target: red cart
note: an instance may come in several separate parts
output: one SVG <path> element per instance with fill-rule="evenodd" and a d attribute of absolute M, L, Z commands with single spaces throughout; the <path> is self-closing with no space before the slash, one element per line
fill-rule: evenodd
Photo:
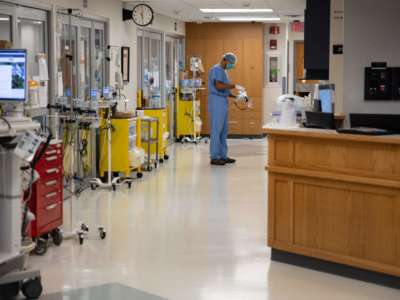
<path fill-rule="evenodd" d="M 31 223 L 30 234 L 36 244 L 35 253 L 39 255 L 44 255 L 47 251 L 49 239 L 51 238 L 56 246 L 61 245 L 63 238 L 62 233 L 59 227 L 63 224 L 63 147 L 62 142 L 57 140 L 50 143 L 44 154 L 38 162 L 35 169 L 39 174 L 40 178 L 33 184 L 29 204 L 30 211 L 35 215 L 35 219 Z"/>

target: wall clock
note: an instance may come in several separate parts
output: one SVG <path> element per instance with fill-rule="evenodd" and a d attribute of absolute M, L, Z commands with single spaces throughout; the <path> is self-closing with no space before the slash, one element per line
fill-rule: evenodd
<path fill-rule="evenodd" d="M 132 14 L 132 18 L 135 24 L 139 26 L 147 26 L 151 24 L 154 18 L 154 14 L 153 10 L 149 5 L 145 4 L 137 4 L 133 9 Z"/>

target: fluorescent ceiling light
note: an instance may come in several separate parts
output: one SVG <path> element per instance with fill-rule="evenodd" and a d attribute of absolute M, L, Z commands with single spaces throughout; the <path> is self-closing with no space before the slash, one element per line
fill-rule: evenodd
<path fill-rule="evenodd" d="M 217 18 L 221 21 L 236 21 L 238 22 L 243 21 L 243 22 L 250 21 L 248 22 L 255 21 L 280 21 L 280 18 L 278 17 L 220 17 L 222 18 Z"/>
<path fill-rule="evenodd" d="M 269 12 L 273 12 L 273 10 L 271 9 L 214 9 L 200 8 L 201 12 L 206 13 L 258 13 Z"/>
<path fill-rule="evenodd" d="M 0 21 L 10 21 L 10 18 L 4 17 L 0 17 Z"/>

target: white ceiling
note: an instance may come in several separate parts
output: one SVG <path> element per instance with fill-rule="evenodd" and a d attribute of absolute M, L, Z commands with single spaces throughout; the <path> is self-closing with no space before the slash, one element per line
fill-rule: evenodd
<path fill-rule="evenodd" d="M 158 0 L 138 1 L 124 0 L 125 2 L 136 3 L 147 3 L 153 8 L 155 12 L 169 16 L 184 21 L 205 22 L 214 21 L 217 16 L 227 16 L 232 17 L 243 16 L 243 14 L 217 14 L 203 13 L 198 9 L 203 8 L 272 8 L 275 13 L 249 14 L 245 16 L 272 17 L 280 16 L 283 21 L 295 19 L 303 19 L 304 11 L 306 4 L 306 0 Z M 288 15 L 301 15 L 301 17 L 291 18 L 285 17 Z"/>

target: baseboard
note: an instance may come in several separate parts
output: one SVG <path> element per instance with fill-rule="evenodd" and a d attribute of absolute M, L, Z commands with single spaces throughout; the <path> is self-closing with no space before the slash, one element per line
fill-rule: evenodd
<path fill-rule="evenodd" d="M 400 277 L 385 274 L 366 270 L 341 264 L 310 257 L 279 250 L 273 248 L 272 251 L 271 260 L 298 266 L 332 274 L 363 281 L 396 289 L 400 289 Z"/>

